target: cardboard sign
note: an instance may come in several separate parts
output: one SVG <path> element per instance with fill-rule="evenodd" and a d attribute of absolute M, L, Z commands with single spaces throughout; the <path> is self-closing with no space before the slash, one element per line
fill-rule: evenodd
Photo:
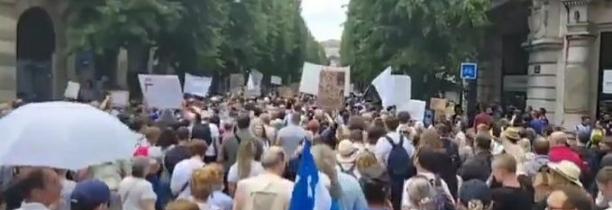
<path fill-rule="evenodd" d="M 282 85 L 282 78 L 278 76 L 271 76 L 271 84 L 278 85 Z"/>
<path fill-rule="evenodd" d="M 179 79 L 177 75 L 149 75 L 139 74 L 138 77 L 140 84 L 141 89 L 147 106 L 156 108 L 161 109 L 180 109 L 183 101 L 183 95 Z"/>
<path fill-rule="evenodd" d="M 192 75 L 188 73 L 185 74 L 184 92 L 187 93 L 198 96 L 202 97 L 206 97 L 207 96 L 212 82 L 212 78 L 211 77 L 199 76 Z"/>
<path fill-rule="evenodd" d="M 331 110 L 340 109 L 344 107 L 344 99 L 345 77 L 345 72 L 341 71 L 327 70 L 327 69 L 320 72 L 320 81 L 318 91 L 317 99 L 318 105 L 322 108 L 327 110 Z"/>
<path fill-rule="evenodd" d="M 129 105 L 129 91 L 110 91 L 111 103 L 112 101 L 111 105 L 114 107 L 128 107 Z"/>
<path fill-rule="evenodd" d="M 325 70 L 336 71 L 344 72 L 345 81 L 344 88 L 344 96 L 350 96 L 350 68 L 346 67 L 328 67 L 320 65 L 310 63 L 306 62 L 303 67 L 301 79 L 299 88 L 299 92 L 313 95 L 317 95 L 319 92 L 318 88 L 320 87 L 319 81 L 320 77 L 321 71 Z"/>
<path fill-rule="evenodd" d="M 230 77 L 230 92 L 236 94 L 240 93 L 242 90 L 245 84 L 244 77 L 244 75 L 239 73 L 240 74 L 231 74 Z"/>
<path fill-rule="evenodd" d="M 397 111 L 406 111 L 410 113 L 411 118 L 415 121 L 419 122 L 423 122 L 423 121 L 425 117 L 426 107 L 426 103 L 425 101 L 417 100 L 410 100 L 409 102 L 398 105 L 397 106 Z"/>
<path fill-rule="evenodd" d="M 76 82 L 68 81 L 67 86 L 64 93 L 64 97 L 70 99 L 78 99 L 80 88 L 80 84 Z"/>
<path fill-rule="evenodd" d="M 438 98 L 431 98 L 430 101 L 430 108 L 431 110 L 440 111 L 444 112 L 446 109 L 447 101 L 446 99 Z"/>

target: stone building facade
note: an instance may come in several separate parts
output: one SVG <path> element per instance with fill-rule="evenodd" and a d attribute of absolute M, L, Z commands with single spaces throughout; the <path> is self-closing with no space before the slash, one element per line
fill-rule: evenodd
<path fill-rule="evenodd" d="M 582 116 L 595 116 L 603 111 L 600 102 L 604 99 L 612 97 L 601 93 L 603 69 L 612 69 L 612 45 L 612 0 L 532 0 L 528 1 L 495 0 L 492 14 L 496 30 L 489 32 L 485 52 L 490 53 L 491 57 L 482 59 L 484 66 L 479 82 L 479 100 L 500 102 L 508 99 L 515 100 L 510 92 L 524 94 L 525 105 L 535 108 L 546 108 L 548 117 L 555 124 L 570 128 L 579 123 Z M 507 50 L 516 48 L 519 42 L 522 50 Z M 517 39 L 509 39 L 513 33 Z M 507 84 L 512 82 L 512 88 Z"/>

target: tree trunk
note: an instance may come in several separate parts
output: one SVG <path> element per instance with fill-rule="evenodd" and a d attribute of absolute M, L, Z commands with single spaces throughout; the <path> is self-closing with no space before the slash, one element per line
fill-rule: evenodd
<path fill-rule="evenodd" d="M 142 97 L 142 92 L 141 92 L 138 78 L 138 74 L 146 72 L 145 65 L 143 61 L 147 56 L 145 55 L 149 53 L 147 53 L 145 45 L 143 43 L 135 42 L 129 42 L 126 48 L 127 49 L 128 69 L 128 79 L 127 77 L 129 92 L 130 90 L 130 95 L 137 97 Z"/>

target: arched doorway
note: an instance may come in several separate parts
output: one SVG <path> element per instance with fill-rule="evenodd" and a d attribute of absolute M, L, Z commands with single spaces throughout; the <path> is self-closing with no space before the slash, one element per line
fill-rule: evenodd
<path fill-rule="evenodd" d="M 51 18 L 45 10 L 39 7 L 33 7 L 23 12 L 20 17 L 17 26 L 17 43 L 16 47 L 17 61 L 17 95 L 22 98 L 29 101 L 46 101 L 52 99 L 52 56 L 55 49 L 55 34 Z"/>

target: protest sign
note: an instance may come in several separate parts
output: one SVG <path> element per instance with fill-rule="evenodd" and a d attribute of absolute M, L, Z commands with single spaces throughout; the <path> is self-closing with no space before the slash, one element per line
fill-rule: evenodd
<path fill-rule="evenodd" d="M 303 68 L 300 83 L 299 90 L 302 94 L 303 93 L 314 95 L 317 95 L 318 93 L 320 74 L 323 68 L 323 66 L 305 62 Z"/>
<path fill-rule="evenodd" d="M 180 109 L 182 104 L 183 99 L 183 95 L 179 79 L 177 75 L 151 75 L 139 74 L 138 77 L 141 89 L 147 106 L 156 108 L 161 109 Z"/>
<path fill-rule="evenodd" d="M 261 82 L 263 78 L 263 74 L 253 69 L 249 75 L 249 78 L 247 84 L 246 92 L 247 96 L 254 97 L 260 96 L 261 94 Z"/>
<path fill-rule="evenodd" d="M 211 77 L 199 76 L 192 75 L 188 73 L 185 73 L 185 75 L 184 92 L 187 93 L 198 96 L 202 97 L 206 97 L 207 96 L 212 82 L 212 78 Z"/>
<path fill-rule="evenodd" d="M 372 84 L 375 88 L 378 93 L 384 107 L 394 106 L 398 106 L 405 103 L 411 99 L 411 77 L 406 75 L 391 75 L 392 69 L 388 67 L 372 81 Z"/>
<path fill-rule="evenodd" d="M 231 74 L 230 77 L 230 92 L 236 94 L 241 92 L 245 84 L 244 77 L 244 75 L 242 74 Z"/>
<path fill-rule="evenodd" d="M 399 105 L 397 105 L 397 111 L 406 111 L 410 113 L 411 119 L 412 119 L 418 122 L 423 122 L 423 121 L 425 117 L 426 106 L 426 102 L 425 101 L 417 100 L 409 100 L 406 104 L 406 102 Z"/>
<path fill-rule="evenodd" d="M 430 101 L 430 108 L 431 110 L 440 111 L 444 111 L 446 110 L 447 100 L 442 98 L 431 98 Z"/>
<path fill-rule="evenodd" d="M 278 76 L 271 76 L 271 84 L 278 85 L 282 85 L 282 78 Z"/>
<path fill-rule="evenodd" d="M 70 99 L 78 99 L 80 88 L 80 84 L 76 82 L 68 81 L 67 86 L 64 93 L 64 97 Z"/>
<path fill-rule="evenodd" d="M 345 77 L 346 72 L 342 71 L 329 70 L 329 68 L 327 68 L 320 72 L 320 81 L 318 90 L 317 101 L 319 106 L 324 109 L 329 110 L 341 109 L 344 105 L 344 99 Z"/>
<path fill-rule="evenodd" d="M 111 103 L 112 101 L 111 105 L 114 107 L 128 107 L 129 105 L 129 91 L 110 91 Z"/>
<path fill-rule="evenodd" d="M 320 72 L 324 70 L 344 72 L 344 82 L 345 80 L 344 88 L 344 92 L 343 96 L 350 96 L 350 68 L 346 67 L 331 67 L 319 65 L 314 64 L 306 62 L 303 67 L 301 81 L 300 80 L 299 92 L 313 95 L 317 95 L 319 92 L 318 88 L 320 87 L 319 81 L 320 77 Z"/>

